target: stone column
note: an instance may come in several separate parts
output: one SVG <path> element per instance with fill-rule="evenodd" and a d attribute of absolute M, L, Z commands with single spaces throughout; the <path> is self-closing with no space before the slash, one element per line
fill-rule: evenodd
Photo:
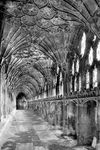
<path fill-rule="evenodd" d="M 97 143 L 96 150 L 100 150 L 100 98 L 98 101 L 97 116 Z"/>

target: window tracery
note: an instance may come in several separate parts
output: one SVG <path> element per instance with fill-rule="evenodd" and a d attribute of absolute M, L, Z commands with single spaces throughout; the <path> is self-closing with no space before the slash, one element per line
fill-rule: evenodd
<path fill-rule="evenodd" d="M 95 34 L 93 40 L 95 43 L 96 37 L 96 35 Z"/>
<path fill-rule="evenodd" d="M 96 65 L 93 71 L 93 87 L 97 87 L 98 83 L 97 78 L 97 70 Z"/>
<path fill-rule="evenodd" d="M 89 55 L 89 65 L 92 65 L 93 61 L 93 48 L 91 47 Z"/>
<path fill-rule="evenodd" d="M 74 67 L 74 63 L 73 61 L 72 68 L 72 74 L 73 76 L 75 71 Z"/>
<path fill-rule="evenodd" d="M 60 72 L 60 82 L 62 82 L 62 72 Z"/>
<path fill-rule="evenodd" d="M 86 76 L 86 89 L 90 88 L 89 87 L 90 81 L 90 76 L 89 71 L 87 71 Z"/>
<path fill-rule="evenodd" d="M 79 76 L 79 91 L 81 91 L 81 76 Z"/>
<path fill-rule="evenodd" d="M 72 79 L 71 77 L 70 84 L 70 92 L 72 92 Z"/>
<path fill-rule="evenodd" d="M 82 58 L 85 52 L 86 44 L 86 35 L 84 31 L 81 42 L 81 52 Z"/>
<path fill-rule="evenodd" d="M 74 91 L 77 91 L 77 78 L 75 76 L 74 85 Z"/>
<path fill-rule="evenodd" d="M 79 72 L 79 60 L 77 60 L 76 65 L 76 72 Z"/>
<path fill-rule="evenodd" d="M 97 47 L 96 56 L 97 60 L 100 61 L 100 40 Z"/>

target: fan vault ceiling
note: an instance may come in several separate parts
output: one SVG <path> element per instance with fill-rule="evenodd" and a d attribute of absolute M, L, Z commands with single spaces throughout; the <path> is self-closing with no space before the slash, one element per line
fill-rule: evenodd
<path fill-rule="evenodd" d="M 5 2 L 1 1 L 0 6 L 1 8 L 3 7 L 5 11 L 4 12 L 2 22 L 2 34 L 1 43 L 0 60 L 2 71 L 5 75 L 6 80 L 10 90 L 16 93 L 16 96 L 19 92 L 23 92 L 30 97 L 34 96 L 40 92 L 46 82 L 50 84 L 52 83 L 52 77 L 50 69 L 53 62 L 54 62 L 64 70 L 67 71 L 67 63 L 69 55 L 72 57 L 74 52 L 79 56 L 80 52 L 77 46 L 83 30 L 88 31 L 91 35 L 95 34 L 99 40 L 100 38 L 100 0 L 23 0 L 11 1 L 9 0 Z M 0 10 L 3 14 L 2 9 Z"/>

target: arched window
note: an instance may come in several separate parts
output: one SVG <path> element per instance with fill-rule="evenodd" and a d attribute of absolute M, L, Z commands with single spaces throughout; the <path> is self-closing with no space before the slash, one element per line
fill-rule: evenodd
<path fill-rule="evenodd" d="M 70 84 L 70 92 L 72 92 L 72 79 L 71 77 Z"/>
<path fill-rule="evenodd" d="M 81 91 L 81 76 L 79 76 L 79 91 Z"/>
<path fill-rule="evenodd" d="M 77 78 L 75 76 L 74 85 L 74 91 L 77 91 Z"/>
<path fill-rule="evenodd" d="M 100 40 L 97 47 L 96 56 L 97 60 L 100 61 Z"/>
<path fill-rule="evenodd" d="M 74 67 L 74 63 L 73 61 L 72 68 L 72 74 L 73 76 L 75 71 Z"/>
<path fill-rule="evenodd" d="M 89 64 L 92 65 L 93 61 L 93 48 L 91 47 L 89 54 Z"/>
<path fill-rule="evenodd" d="M 97 78 L 97 70 L 96 65 L 93 71 L 93 87 L 97 87 L 98 83 Z"/>
<path fill-rule="evenodd" d="M 57 75 L 59 72 L 59 67 L 57 65 Z"/>
<path fill-rule="evenodd" d="M 79 60 L 77 58 L 76 67 L 76 72 L 79 72 Z"/>
<path fill-rule="evenodd" d="M 90 88 L 89 87 L 90 82 L 90 78 L 89 71 L 87 71 L 86 76 L 86 89 Z"/>
<path fill-rule="evenodd" d="M 60 72 L 60 82 L 62 82 L 62 72 Z"/>
<path fill-rule="evenodd" d="M 83 56 L 85 52 L 86 44 L 86 35 L 84 31 L 81 42 L 81 55 Z"/>
<path fill-rule="evenodd" d="M 96 35 L 95 34 L 93 40 L 95 43 L 96 37 Z"/>

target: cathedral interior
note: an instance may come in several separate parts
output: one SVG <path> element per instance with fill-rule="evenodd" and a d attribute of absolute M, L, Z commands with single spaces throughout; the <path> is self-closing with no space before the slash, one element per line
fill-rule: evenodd
<path fill-rule="evenodd" d="M 1 150 L 100 150 L 100 0 L 0 0 L 0 146 Z"/>

